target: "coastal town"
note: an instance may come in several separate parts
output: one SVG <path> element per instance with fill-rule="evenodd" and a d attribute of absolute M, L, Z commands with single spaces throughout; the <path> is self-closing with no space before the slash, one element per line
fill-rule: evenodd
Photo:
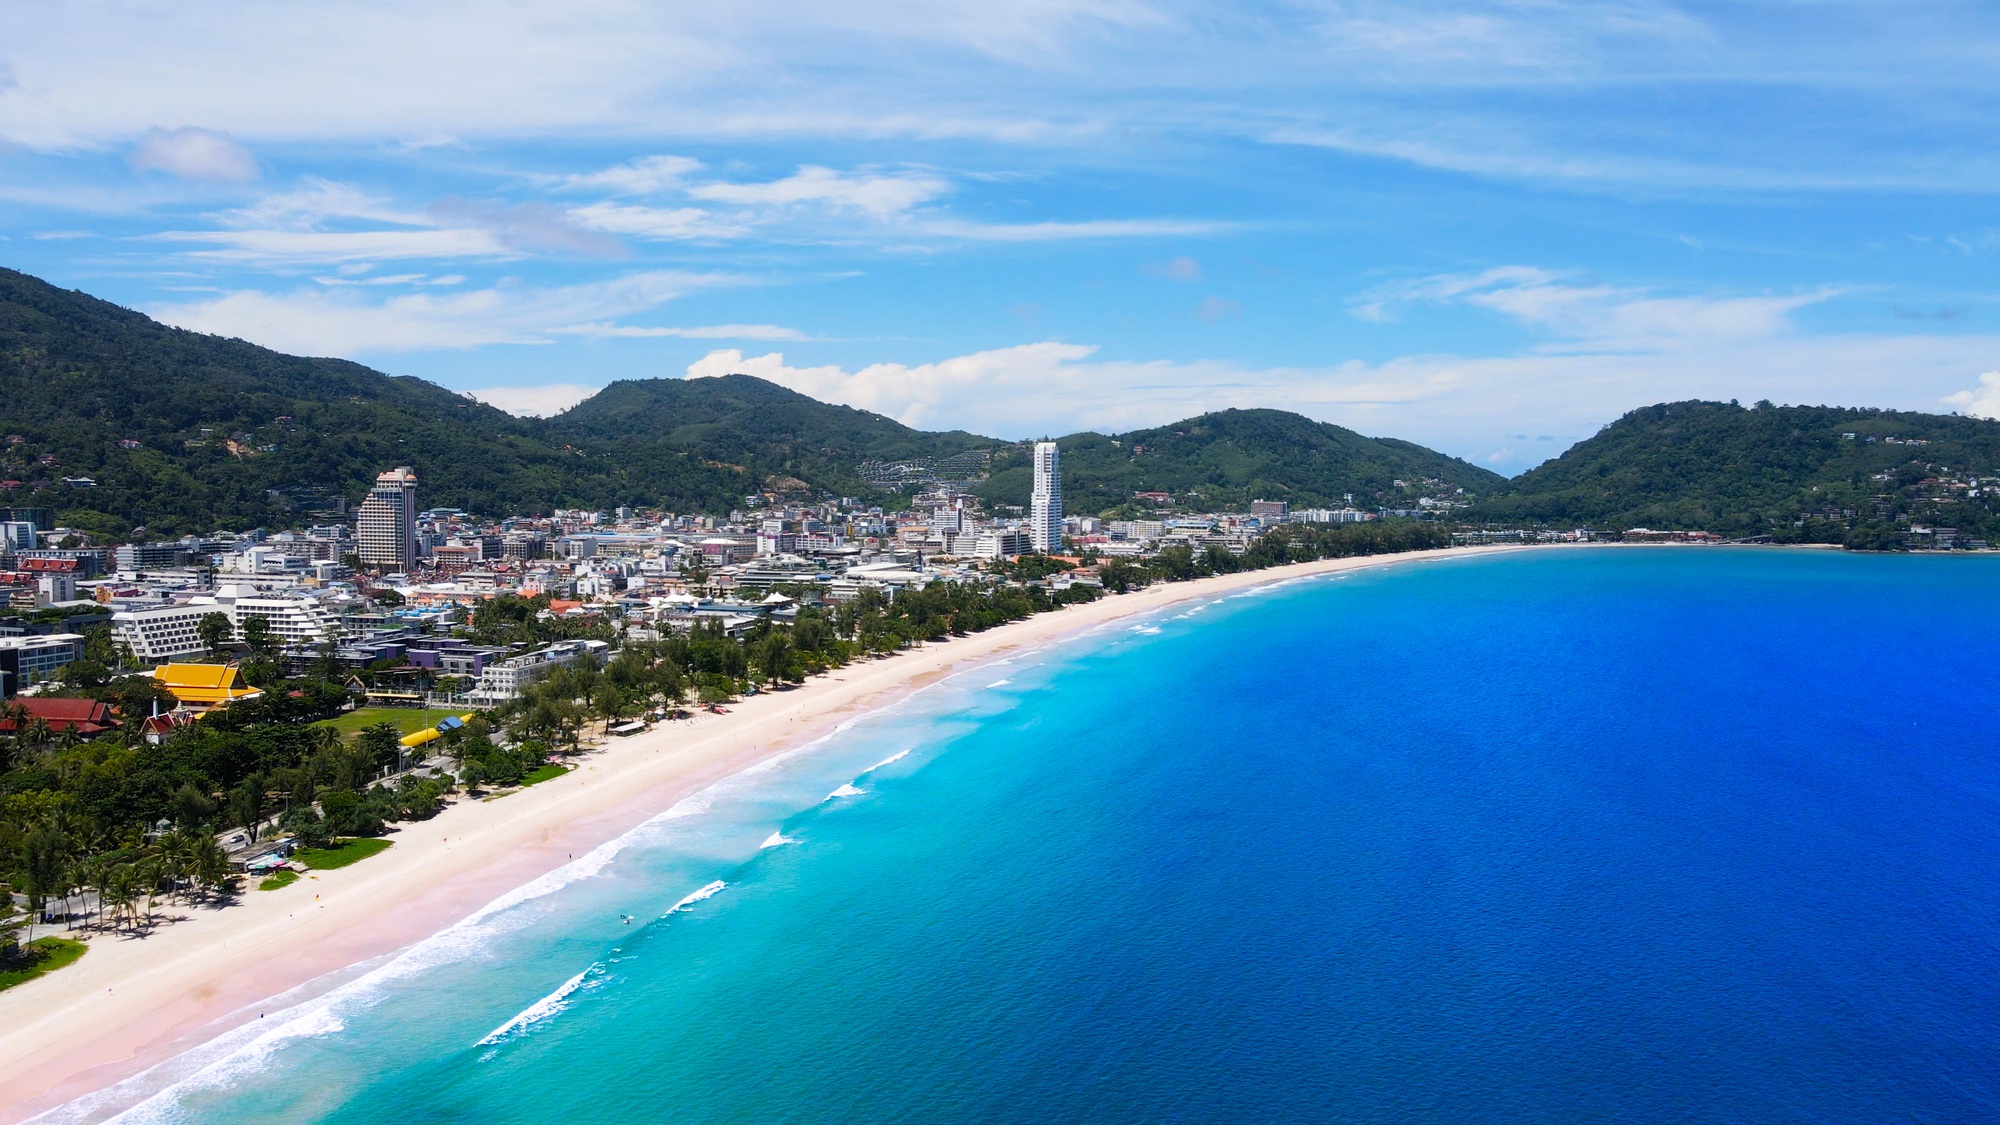
<path fill-rule="evenodd" d="M 8 862 L 6 928 L 18 983 L 68 964 L 100 936 L 139 934 L 166 922 L 154 904 L 167 898 L 215 909 L 381 851 L 398 825 L 430 818 L 452 801 L 558 778 L 591 746 L 665 725 L 714 722 L 740 701 L 850 664 L 1144 586 L 1320 558 L 1450 546 L 1452 532 L 1420 511 L 1292 510 L 1283 502 L 1254 502 L 1247 511 L 1112 520 L 1064 513 L 1058 443 L 1035 443 L 1033 496 L 1026 510 L 997 513 L 925 465 L 899 465 L 906 505 L 754 495 L 725 517 L 621 509 L 498 518 L 421 505 L 422 479 L 407 465 L 383 470 L 366 494 L 299 528 L 104 545 L 54 523 L 45 509 L 0 509 L 11 616 L 0 617 L 0 739 L 9 790 L 0 796 L 0 853 Z"/>

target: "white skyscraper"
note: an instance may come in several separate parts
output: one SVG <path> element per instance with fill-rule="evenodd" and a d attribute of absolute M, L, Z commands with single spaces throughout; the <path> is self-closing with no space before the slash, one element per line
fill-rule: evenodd
<path fill-rule="evenodd" d="M 357 535 L 358 553 L 364 565 L 389 570 L 409 571 L 416 563 L 415 500 L 416 476 L 408 466 L 379 474 L 375 484 L 357 512 Z"/>
<path fill-rule="evenodd" d="M 1063 514 L 1060 483 L 1058 446 L 1055 442 L 1037 442 L 1034 451 L 1034 477 L 1029 528 L 1030 542 L 1033 550 L 1047 554 L 1060 553 L 1062 546 Z"/>

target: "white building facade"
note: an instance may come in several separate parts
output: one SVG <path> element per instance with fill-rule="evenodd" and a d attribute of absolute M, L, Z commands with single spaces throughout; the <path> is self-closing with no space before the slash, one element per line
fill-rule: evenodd
<path fill-rule="evenodd" d="M 230 621 L 234 638 L 241 639 L 244 622 L 251 617 L 263 617 L 271 636 L 283 645 L 314 645 L 339 635 L 338 624 L 322 604 L 315 598 L 264 592 L 246 584 L 225 584 L 212 596 L 198 596 L 185 603 L 166 607 L 124 610 L 113 613 L 112 624 L 115 639 L 129 648 L 135 659 L 143 662 L 162 663 L 207 652 L 199 633 L 199 621 L 208 614 L 220 612 Z"/>
<path fill-rule="evenodd" d="M 1062 548 L 1063 520 L 1058 448 L 1056 442 L 1044 441 L 1035 443 L 1033 458 L 1034 477 L 1028 533 L 1032 550 L 1046 554 L 1059 554 Z"/>
<path fill-rule="evenodd" d="M 466 697 L 474 706 L 489 707 L 517 698 L 523 687 L 579 660 L 601 665 L 609 651 L 608 642 L 594 640 L 573 640 L 556 643 L 543 650 L 508 659 L 487 667 L 474 690 Z"/>
<path fill-rule="evenodd" d="M 83 658 L 85 638 L 77 634 L 55 634 L 12 637 L 0 637 L 0 697 L 11 696 L 23 688 L 52 679 L 62 666 Z"/>
<path fill-rule="evenodd" d="M 411 468 L 404 466 L 380 474 L 370 492 L 357 511 L 356 533 L 358 553 L 363 565 L 406 572 L 416 565 L 416 476 Z"/>

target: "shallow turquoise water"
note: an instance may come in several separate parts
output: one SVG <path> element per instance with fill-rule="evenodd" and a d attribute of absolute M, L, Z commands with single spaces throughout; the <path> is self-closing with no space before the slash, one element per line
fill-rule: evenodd
<path fill-rule="evenodd" d="M 854 1121 L 1981 1121 L 2000 1116 L 2000 720 L 2000 561 L 1735 550 L 1616 550 L 1450 560 L 1287 584 L 970 672 L 756 775 L 735 780 L 526 897 L 149 1081 L 180 1080 L 134 1119 L 393 1122 Z"/>

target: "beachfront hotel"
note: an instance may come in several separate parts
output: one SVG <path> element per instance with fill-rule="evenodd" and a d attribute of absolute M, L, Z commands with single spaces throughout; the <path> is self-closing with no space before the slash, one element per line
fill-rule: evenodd
<path fill-rule="evenodd" d="M 411 467 L 403 466 L 380 474 L 358 511 L 356 533 L 359 556 L 363 565 L 406 572 L 416 565 L 416 528 L 415 475 Z"/>
<path fill-rule="evenodd" d="M 1033 457 L 1034 475 L 1029 528 L 1030 544 L 1033 550 L 1045 554 L 1058 554 L 1062 549 L 1063 517 L 1060 483 L 1058 445 L 1052 441 L 1036 442 Z"/>

